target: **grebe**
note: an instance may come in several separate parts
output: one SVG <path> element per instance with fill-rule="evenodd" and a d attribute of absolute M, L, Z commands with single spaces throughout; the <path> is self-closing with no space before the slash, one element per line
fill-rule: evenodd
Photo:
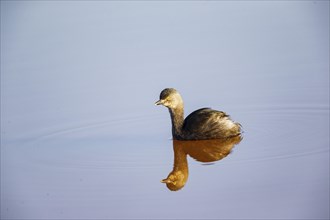
<path fill-rule="evenodd" d="M 232 137 L 236 136 L 241 134 L 241 126 L 239 123 L 232 121 L 230 117 L 224 112 L 215 110 L 208 108 L 202 108 L 197 110 L 193 112 L 184 119 L 184 106 L 182 98 L 180 94 L 175 89 L 171 88 L 165 88 L 160 94 L 160 99 L 154 105 L 162 105 L 168 108 L 170 113 L 172 125 L 172 133 L 173 139 L 180 140 L 199 140 L 214 139 Z"/>

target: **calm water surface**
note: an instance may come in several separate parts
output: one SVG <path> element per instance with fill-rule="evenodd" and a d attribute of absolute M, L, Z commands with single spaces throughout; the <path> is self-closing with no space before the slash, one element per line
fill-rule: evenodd
<path fill-rule="evenodd" d="M 233 148 L 231 154 L 219 161 L 206 166 L 188 156 L 189 170 L 189 179 L 184 188 L 175 192 L 168 190 L 160 180 L 165 179 L 173 167 L 173 143 L 170 137 L 170 122 L 166 111 L 149 116 L 132 117 L 127 119 L 118 119 L 61 127 L 50 132 L 32 134 L 26 137 L 8 140 L 4 139 L 2 143 L 2 215 L 6 217 L 23 218 L 28 215 L 37 218 L 55 217 L 60 218 L 157 218 L 161 216 L 165 218 L 222 218 L 251 217 L 256 218 L 279 217 L 326 217 L 329 203 L 329 149 L 328 126 L 329 110 L 327 106 L 291 107 L 273 108 L 271 103 L 262 108 L 238 108 L 239 102 L 231 111 L 244 126 L 245 132 L 243 141 Z M 155 112 L 162 111 L 155 107 Z"/>
<path fill-rule="evenodd" d="M 67 219 L 184 218 L 189 219 L 270 218 L 329 219 L 329 12 L 328 2 L 225 2 L 135 2 L 70 2 L 1 2 L 1 219 Z M 164 87 L 176 87 L 184 98 L 186 115 L 197 108 L 208 107 L 224 111 L 244 126 L 243 140 L 229 140 L 217 143 L 188 144 L 171 140 L 170 116 L 166 108 L 153 105 Z M 190 175 L 178 183 L 179 190 L 171 191 L 163 181 L 175 168 Z"/>

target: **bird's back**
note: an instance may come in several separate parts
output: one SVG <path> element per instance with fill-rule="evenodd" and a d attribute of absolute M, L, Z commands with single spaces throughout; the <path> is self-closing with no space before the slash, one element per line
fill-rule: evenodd
<path fill-rule="evenodd" d="M 229 116 L 224 112 L 215 110 L 208 108 L 203 108 L 195 111 L 188 115 L 184 121 L 182 129 L 183 131 L 184 139 L 189 140 L 195 140 L 210 139 L 223 138 L 235 136 L 241 134 L 241 128 L 240 124 L 232 121 Z"/>

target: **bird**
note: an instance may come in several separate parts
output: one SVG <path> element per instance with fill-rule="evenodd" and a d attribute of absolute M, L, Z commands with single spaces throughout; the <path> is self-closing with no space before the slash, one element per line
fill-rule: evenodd
<path fill-rule="evenodd" d="M 155 105 L 162 105 L 168 108 L 170 114 L 172 127 L 172 136 L 174 140 L 201 140 L 214 139 L 227 138 L 237 136 L 242 133 L 242 127 L 240 123 L 235 122 L 231 119 L 229 115 L 222 111 L 214 110 L 210 108 L 202 108 L 195 111 L 190 114 L 184 119 L 184 105 L 183 100 L 181 96 L 177 90 L 173 88 L 166 88 L 160 92 L 159 100 L 155 102 Z"/>

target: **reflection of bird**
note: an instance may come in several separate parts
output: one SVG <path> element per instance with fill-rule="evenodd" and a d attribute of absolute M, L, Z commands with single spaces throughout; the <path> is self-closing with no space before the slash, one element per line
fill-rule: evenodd
<path fill-rule="evenodd" d="M 188 169 L 187 154 L 196 160 L 202 162 L 212 162 L 220 160 L 229 155 L 233 147 L 237 144 L 239 144 L 242 139 L 241 135 L 236 136 L 228 138 L 221 139 L 201 140 L 187 141 L 173 140 L 174 158 L 174 165 L 173 169 L 170 173 L 167 178 L 162 180 L 161 182 L 166 184 L 168 188 L 172 191 L 176 191 L 184 187 L 188 179 Z"/>
<path fill-rule="evenodd" d="M 197 161 L 207 163 L 217 161 L 222 159 L 229 155 L 233 147 L 237 144 L 239 144 L 242 139 L 242 135 L 240 135 L 229 138 L 221 139 L 202 140 L 192 141 L 181 141 L 179 142 L 183 142 L 184 148 L 186 153 Z"/>
<path fill-rule="evenodd" d="M 213 139 L 229 137 L 236 136 L 241 133 L 241 124 L 233 122 L 227 114 L 221 111 L 213 110 L 209 108 L 204 108 L 197 110 L 193 112 L 184 119 L 184 108 L 183 101 L 180 94 L 176 90 L 172 88 L 166 88 L 161 92 L 159 101 L 154 104 L 159 105 L 163 105 L 168 108 L 170 113 L 172 124 L 172 135 L 174 139 L 181 140 L 198 140 Z"/>
<path fill-rule="evenodd" d="M 182 188 L 185 184 L 188 178 L 188 170 L 187 155 L 182 145 L 178 144 L 176 144 L 173 140 L 174 160 L 174 164 L 173 169 L 169 174 L 166 179 L 164 179 L 160 182 L 165 183 L 166 183 L 167 187 L 172 191 L 176 191 Z"/>

